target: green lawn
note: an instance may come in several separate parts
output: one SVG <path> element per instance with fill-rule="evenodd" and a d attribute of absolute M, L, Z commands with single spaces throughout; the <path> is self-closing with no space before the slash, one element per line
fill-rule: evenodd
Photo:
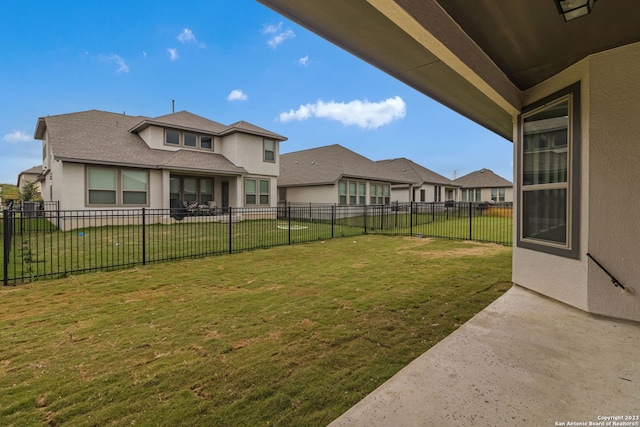
<path fill-rule="evenodd" d="M 369 235 L 147 266 L 111 272 L 94 273 L 0 289 L 0 421 L 7 426 L 75 425 L 251 426 L 266 425 L 325 426 L 410 362 L 489 304 L 510 286 L 511 248 L 491 244 Z"/>

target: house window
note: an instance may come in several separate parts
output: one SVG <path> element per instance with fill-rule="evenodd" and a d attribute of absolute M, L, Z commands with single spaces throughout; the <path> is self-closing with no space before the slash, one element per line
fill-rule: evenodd
<path fill-rule="evenodd" d="M 212 138 L 209 136 L 201 136 L 200 139 L 200 147 L 203 149 L 212 149 L 213 145 Z"/>
<path fill-rule="evenodd" d="M 88 178 L 88 204 L 111 205 L 115 205 L 117 202 L 116 198 L 117 188 L 117 178 L 116 169 L 89 168 L 87 172 Z"/>
<path fill-rule="evenodd" d="M 579 143 L 580 139 L 579 94 L 580 87 L 578 83 L 532 106 L 525 109 L 519 120 L 518 158 L 519 168 L 518 193 L 520 209 L 518 232 L 518 246 L 573 258 L 578 258 L 579 234 Z"/>
<path fill-rule="evenodd" d="M 148 171 L 125 169 L 87 167 L 87 187 L 88 193 L 87 197 L 88 205 L 147 205 L 148 196 Z"/>
<path fill-rule="evenodd" d="M 504 202 L 504 188 L 492 188 L 491 191 L 491 201 L 494 202 Z"/>
<path fill-rule="evenodd" d="M 358 181 L 339 181 L 338 185 L 339 201 L 339 205 L 366 205 L 367 183 Z"/>
<path fill-rule="evenodd" d="M 491 201 L 496 202 L 504 202 L 505 200 L 505 189 L 503 188 L 492 188 L 491 191 Z"/>
<path fill-rule="evenodd" d="M 356 205 L 357 203 L 357 183 L 355 182 L 349 182 L 349 204 L 352 205 Z"/>
<path fill-rule="evenodd" d="M 462 189 L 461 192 L 461 201 L 466 202 L 466 201 L 473 202 L 480 202 L 482 197 L 481 196 L 481 191 L 480 187 L 475 189 Z"/>
<path fill-rule="evenodd" d="M 358 186 L 358 202 L 361 206 L 366 204 L 366 183 L 359 183 Z"/>
<path fill-rule="evenodd" d="M 165 145 L 181 146 L 191 148 L 198 148 L 206 150 L 212 150 L 213 146 L 213 138 L 210 136 L 197 134 L 190 132 L 182 132 L 177 130 L 167 129 L 165 131 Z"/>
<path fill-rule="evenodd" d="M 122 182 L 122 201 L 124 205 L 134 204 L 137 205 L 147 205 L 147 195 L 148 175 L 146 171 L 130 170 L 121 170 Z"/>
<path fill-rule="evenodd" d="M 186 176 L 172 175 L 170 177 L 170 198 L 190 202 L 196 202 L 200 204 L 205 204 L 210 201 L 214 201 L 213 186 L 214 182 L 212 177 L 208 177 Z"/>
<path fill-rule="evenodd" d="M 198 179 L 195 177 L 183 177 L 183 200 L 189 202 L 197 202 L 197 193 L 198 193 L 197 189 Z"/>
<path fill-rule="evenodd" d="M 377 204 L 381 205 L 386 203 L 388 204 L 390 200 L 390 185 L 374 184 L 370 184 L 370 200 L 371 204 Z"/>
<path fill-rule="evenodd" d="M 339 184 L 339 204 L 342 205 L 346 205 L 347 203 L 347 182 L 345 181 L 340 181 Z"/>
<path fill-rule="evenodd" d="M 184 135 L 184 146 L 191 147 L 197 147 L 197 135 L 192 133 L 189 133 L 185 132 Z"/>
<path fill-rule="evenodd" d="M 425 189 L 421 189 L 420 192 L 420 202 L 425 202 L 426 200 L 426 191 Z"/>
<path fill-rule="evenodd" d="M 180 143 L 180 132 L 178 131 L 168 129 L 166 130 L 165 131 L 165 142 L 166 144 L 175 145 L 179 145 Z"/>
<path fill-rule="evenodd" d="M 263 141 L 264 151 L 264 161 L 273 162 L 275 162 L 275 141 L 273 140 L 266 139 Z"/>
<path fill-rule="evenodd" d="M 245 205 L 270 205 L 270 181 L 267 179 L 262 179 L 258 180 L 254 179 L 245 179 Z"/>

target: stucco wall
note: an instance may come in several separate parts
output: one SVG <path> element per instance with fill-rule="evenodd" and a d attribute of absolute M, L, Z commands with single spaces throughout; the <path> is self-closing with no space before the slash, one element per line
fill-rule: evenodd
<path fill-rule="evenodd" d="M 263 138 L 258 136 L 241 133 L 235 133 L 224 137 L 220 144 L 221 152 L 224 156 L 236 165 L 243 167 L 251 174 L 267 176 L 279 176 L 279 143 L 276 142 L 275 147 L 276 151 L 275 156 L 275 162 L 265 162 L 263 158 L 264 154 L 263 149 Z"/>
<path fill-rule="evenodd" d="M 588 250 L 624 285 L 635 289 L 634 293 L 622 291 L 614 287 L 610 279 L 593 263 L 589 262 L 588 299 L 589 311 L 603 315 L 626 318 L 640 321 L 640 226 L 638 219 L 640 208 L 640 192 L 637 188 L 640 178 L 640 144 L 638 140 L 640 132 L 640 43 L 595 55 L 589 60 L 591 109 L 589 128 L 590 142 L 590 192 L 589 205 L 590 213 Z"/>
<path fill-rule="evenodd" d="M 410 196 L 413 190 L 413 186 L 398 186 L 395 188 L 391 186 L 390 194 L 391 198 L 391 201 L 397 201 L 401 203 L 409 202 L 411 201 Z"/>
<path fill-rule="evenodd" d="M 589 135 L 589 87 L 588 58 L 578 63 L 539 85 L 523 93 L 523 105 L 529 105 L 581 80 L 581 131 L 582 135 L 581 146 L 581 190 L 580 194 L 581 216 L 579 259 L 576 260 L 513 246 L 513 281 L 522 286 L 584 310 L 588 310 L 587 269 L 588 263 L 586 258 L 588 235 L 588 201 L 589 187 L 588 183 Z M 514 141 L 518 141 L 517 130 L 517 117 L 514 117 Z M 517 161 L 514 157 L 514 178 L 518 179 Z M 514 221 L 514 227 L 517 227 L 518 221 Z M 514 229 L 514 236 L 518 232 Z M 519 208 L 514 211 L 519 213 Z"/>
<path fill-rule="evenodd" d="M 338 203 L 338 189 L 336 185 L 332 185 L 311 186 L 305 187 L 287 187 L 287 202 L 298 203 L 331 203 L 333 204 Z"/>

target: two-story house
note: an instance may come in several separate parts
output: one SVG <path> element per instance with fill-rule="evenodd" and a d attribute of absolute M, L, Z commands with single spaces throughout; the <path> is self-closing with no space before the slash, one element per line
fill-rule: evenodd
<path fill-rule="evenodd" d="M 279 143 L 287 139 L 283 136 L 243 121 L 227 126 L 185 111 L 153 118 L 92 110 L 82 112 L 42 117 L 38 119 L 34 137 L 43 142 L 43 170 L 44 178 L 42 196 L 45 201 L 59 201 L 61 209 L 119 209 L 144 207 L 158 209 L 172 207 L 172 199 L 182 202 L 215 205 L 219 207 L 268 207 L 277 205 L 276 195 L 279 170 Z"/>

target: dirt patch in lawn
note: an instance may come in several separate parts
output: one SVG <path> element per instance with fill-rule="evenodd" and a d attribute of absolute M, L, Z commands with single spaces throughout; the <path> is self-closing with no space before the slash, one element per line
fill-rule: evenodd
<path fill-rule="evenodd" d="M 411 243 L 397 252 L 400 255 L 409 251 L 415 254 L 430 258 L 436 258 L 474 256 L 491 256 L 506 251 L 511 249 L 502 245 L 490 243 L 481 243 L 470 241 L 463 241 L 465 247 L 446 250 L 439 248 L 430 248 L 429 246 L 437 240 L 429 238 L 424 239 L 405 238 L 406 241 L 410 241 Z"/>

